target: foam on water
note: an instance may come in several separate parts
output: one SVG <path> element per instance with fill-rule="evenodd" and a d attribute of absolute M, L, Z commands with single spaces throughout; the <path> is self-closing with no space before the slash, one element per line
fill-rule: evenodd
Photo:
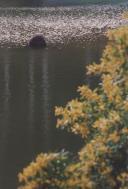
<path fill-rule="evenodd" d="M 90 39 L 100 34 L 105 32 L 109 28 L 116 28 L 116 27 L 128 24 L 128 21 L 122 18 L 122 14 L 124 10 L 128 10 L 128 3 L 122 3 L 124 4 L 112 5 L 98 5 L 69 7 L 33 8 L 0 8 L 0 46 L 25 46 L 31 37 L 36 34 L 41 33 L 43 34 L 47 42 L 48 46 L 66 45 L 74 41 L 78 41 L 83 44 L 85 40 Z"/>

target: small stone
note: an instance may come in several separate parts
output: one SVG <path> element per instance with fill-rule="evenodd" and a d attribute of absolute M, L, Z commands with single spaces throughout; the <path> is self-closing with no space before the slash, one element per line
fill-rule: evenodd
<path fill-rule="evenodd" d="M 40 34 L 33 36 L 30 40 L 28 46 L 32 48 L 45 48 L 46 46 L 46 42 L 43 35 L 38 35 Z"/>

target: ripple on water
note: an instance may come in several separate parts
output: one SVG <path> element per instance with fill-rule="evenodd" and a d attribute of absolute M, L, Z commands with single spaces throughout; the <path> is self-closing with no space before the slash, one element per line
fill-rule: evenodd
<path fill-rule="evenodd" d="M 80 43 L 84 43 L 86 39 L 90 40 L 95 37 L 104 32 L 109 28 L 116 28 L 116 27 L 128 24 L 128 21 L 123 19 L 121 16 L 123 11 L 128 9 L 128 3 L 122 3 L 124 4 L 112 5 L 103 5 L 97 6 L 99 5 L 69 7 L 43 8 L 0 8 L 0 45 L 9 47 L 14 46 L 26 46 L 27 43 L 32 36 L 38 33 L 42 33 L 47 41 L 48 46 L 66 45 L 71 43 L 73 41 L 79 41 Z"/>

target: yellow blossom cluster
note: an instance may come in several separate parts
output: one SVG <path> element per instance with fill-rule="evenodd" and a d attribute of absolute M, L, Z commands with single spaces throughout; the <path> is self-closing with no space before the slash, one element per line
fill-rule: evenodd
<path fill-rule="evenodd" d="M 115 29 L 107 34 L 109 41 L 104 51 L 100 64 L 92 64 L 87 67 L 87 74 L 94 75 L 98 75 L 100 77 L 100 81 L 95 89 L 90 89 L 88 86 L 84 85 L 78 88 L 78 90 L 80 97 L 71 101 L 64 107 L 55 107 L 55 113 L 57 117 L 57 127 L 61 128 L 65 128 L 69 131 L 79 135 L 83 138 L 84 144 L 83 148 L 79 151 L 76 159 L 72 158 L 70 162 L 63 166 L 63 158 L 59 158 L 59 164 L 56 160 L 56 167 L 51 164 L 51 160 L 56 159 L 56 154 L 51 155 L 47 154 L 37 157 L 36 162 L 31 163 L 28 167 L 23 170 L 23 173 L 19 174 L 19 179 L 21 182 L 25 182 L 23 189 L 37 189 L 40 182 L 44 182 L 49 184 L 49 188 L 54 189 L 128 189 L 128 152 L 127 148 L 128 140 L 128 27 L 122 27 L 124 28 Z M 48 171 L 49 163 L 54 167 Z M 53 185 L 53 179 L 56 184 Z M 28 186 L 33 185 L 32 188 Z"/>
<path fill-rule="evenodd" d="M 127 189 L 128 187 L 128 172 L 124 172 L 120 174 L 117 178 L 120 183 L 121 181 L 121 184 L 120 189 Z"/>
<path fill-rule="evenodd" d="M 43 180 L 40 178 L 39 178 L 35 180 L 33 179 L 37 177 L 36 176 L 41 174 L 41 170 L 46 169 L 44 168 L 48 168 L 47 167 L 50 162 L 58 157 L 58 154 L 53 153 L 49 154 L 44 154 L 42 153 L 38 155 L 35 161 L 30 163 L 30 165 L 23 169 L 23 172 L 18 174 L 19 182 L 26 184 L 24 186 L 19 188 L 20 189 L 35 189 L 39 187 L 39 185 L 43 183 Z M 46 177 L 47 173 L 44 172 L 43 176 Z"/>
<path fill-rule="evenodd" d="M 111 75 L 105 75 L 102 77 L 102 81 L 103 87 L 104 92 L 108 98 L 110 102 L 115 102 L 117 104 L 121 102 L 121 94 L 120 94 L 121 92 L 119 86 L 113 82 L 113 79 Z"/>
<path fill-rule="evenodd" d="M 87 100 L 94 101 L 99 101 L 100 100 L 100 96 L 95 92 L 97 91 L 92 91 L 89 87 L 84 85 L 85 86 L 82 86 L 78 88 L 78 92 L 80 92 L 80 96 L 81 94 L 82 98 L 86 98 Z"/>
<path fill-rule="evenodd" d="M 33 180 L 27 183 L 25 184 L 27 185 L 17 188 L 20 189 L 37 189 L 39 186 L 38 182 L 36 181 L 38 180 L 34 181 Z"/>
<path fill-rule="evenodd" d="M 80 92 L 80 97 L 76 103 L 81 104 L 81 116 L 76 116 L 74 120 L 77 122 L 77 127 L 74 127 L 73 115 L 72 113 L 69 124 L 68 120 L 64 125 L 65 111 L 67 110 L 67 106 L 61 110 L 60 114 L 55 114 L 60 117 L 58 117 L 59 126 L 68 128 L 75 133 L 76 128 L 81 128 L 81 120 L 82 122 L 82 126 L 86 126 L 88 135 L 85 135 L 85 145 L 83 149 L 79 152 L 79 159 L 78 166 L 75 165 L 69 166 L 69 174 L 71 174 L 71 167 L 75 169 L 75 173 L 69 178 L 67 183 L 71 183 L 69 188 L 73 188 L 73 181 L 82 189 L 88 188 L 91 189 L 103 189 L 108 188 L 113 189 L 117 188 L 118 189 L 121 184 L 122 183 L 118 184 L 117 176 L 121 173 L 117 168 L 121 166 L 120 164 L 121 158 L 123 161 L 124 156 L 123 152 L 119 155 L 117 154 L 124 150 L 128 139 L 127 115 L 128 109 L 128 66 L 128 39 L 127 28 L 123 27 L 112 31 L 108 33 L 109 41 L 108 45 L 106 47 L 100 64 L 92 64 L 87 67 L 87 74 L 99 75 L 101 78 L 101 82 L 96 89 L 92 90 L 88 86 L 84 85 L 78 88 L 78 92 Z M 123 164 L 126 164 L 126 161 L 124 160 Z M 81 134 L 80 133 L 76 131 L 77 134 Z M 122 165 L 126 168 L 128 166 Z M 59 110 L 56 108 L 56 112 Z M 68 109 L 69 112 L 72 111 Z M 104 183 L 106 185 L 103 187 Z"/>
<path fill-rule="evenodd" d="M 57 120 L 57 127 L 66 127 L 75 134 L 79 134 L 83 137 L 82 138 L 86 137 L 89 133 L 89 130 L 86 124 L 87 120 L 86 109 L 86 104 L 75 99 L 68 103 L 66 107 L 64 108 L 60 107 L 56 107 L 55 110 L 56 117 L 57 116 L 61 116 L 63 113 L 63 118 Z M 78 121 L 80 117 L 81 119 L 82 120 Z M 67 126 L 72 125 L 70 128 Z"/>

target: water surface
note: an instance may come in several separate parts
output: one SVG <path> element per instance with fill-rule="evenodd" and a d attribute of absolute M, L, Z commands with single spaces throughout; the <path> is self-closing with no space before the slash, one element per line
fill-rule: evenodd
<path fill-rule="evenodd" d="M 37 50 L 33 50 L 25 48 L 21 48 L 0 49 L 0 155 L 0 188 L 5 189 L 12 189 L 16 188 L 17 182 L 17 173 L 33 159 L 38 153 L 43 152 L 57 151 L 63 149 L 65 149 L 76 152 L 82 145 L 80 138 L 54 128 L 56 123 L 54 115 L 54 105 L 64 105 L 69 100 L 77 96 L 76 90 L 78 85 L 81 85 L 84 81 L 89 82 L 85 76 L 85 65 L 93 60 L 98 60 L 103 47 L 104 47 L 104 42 L 102 39 L 100 42 L 87 45 L 86 48 L 74 47 L 64 48 L 60 50 L 56 49 Z"/>

